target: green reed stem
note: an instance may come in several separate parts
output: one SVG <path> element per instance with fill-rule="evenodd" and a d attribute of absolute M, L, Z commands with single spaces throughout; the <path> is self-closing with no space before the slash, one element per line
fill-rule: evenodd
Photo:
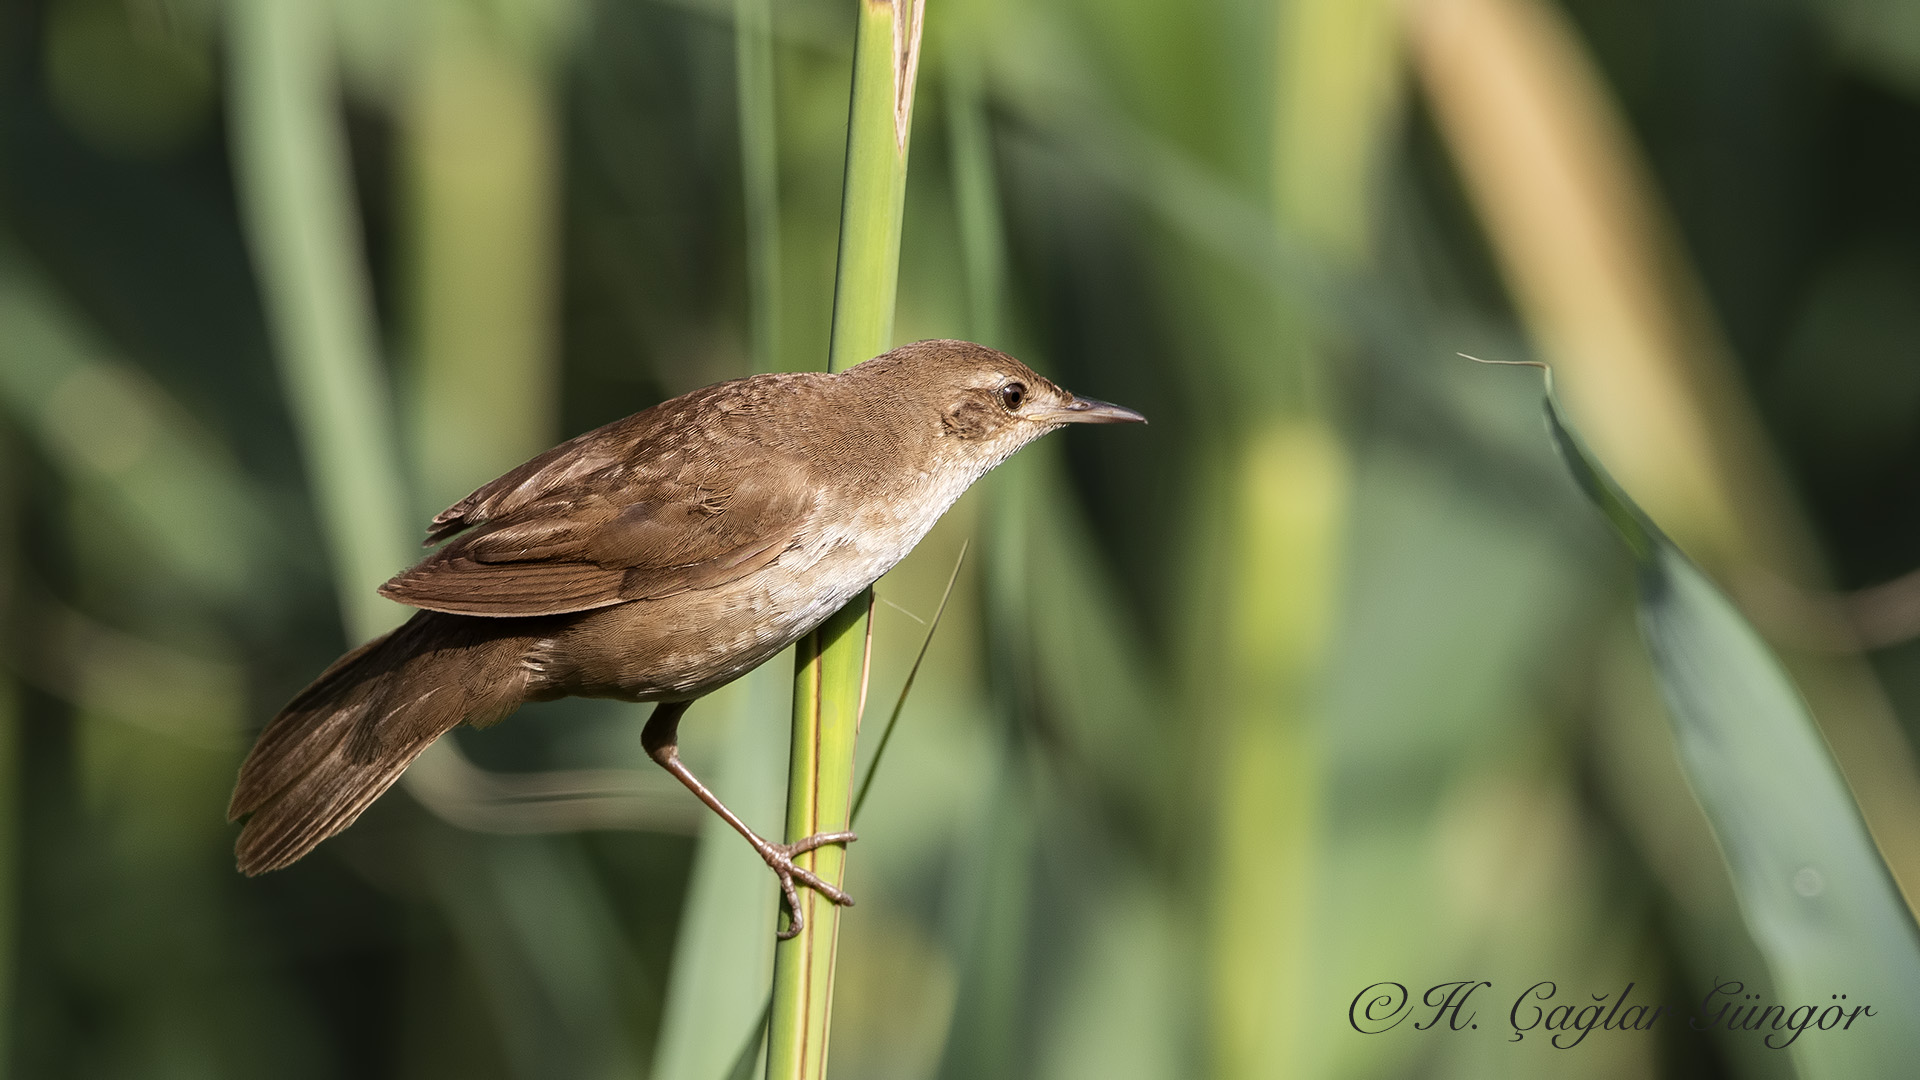
<path fill-rule="evenodd" d="M 897 278 L 911 113 L 924 0 L 859 0 L 839 255 L 829 368 L 839 372 L 884 350 L 890 344 Z M 798 643 L 787 827 L 788 840 L 845 828 L 850 813 L 855 745 L 867 671 L 868 619 L 870 590 Z M 767 1070 L 768 1080 L 817 1080 L 825 1075 L 839 909 L 811 891 L 801 890 L 805 930 L 777 946 Z M 799 863 L 837 885 L 844 880 L 845 849 L 831 845 L 800 856 Z"/>

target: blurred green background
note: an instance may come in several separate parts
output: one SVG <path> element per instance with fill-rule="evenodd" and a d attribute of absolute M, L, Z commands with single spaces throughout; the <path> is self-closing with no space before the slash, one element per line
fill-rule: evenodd
<path fill-rule="evenodd" d="M 1142 409 L 1150 427 L 1055 435 L 984 480 L 877 590 L 873 702 L 891 705 L 964 541 L 971 553 L 851 849 L 829 1068 L 838 1077 L 1792 1077 L 1796 1061 L 1743 1033 L 1597 1032 L 1570 1052 L 1500 1030 L 1519 990 L 1555 979 L 1565 1001 L 1620 992 L 1683 1007 L 1729 975 L 1774 999 L 1707 823 L 1688 789 L 1633 625 L 1627 561 L 1553 455 L 1532 380 L 1454 355 L 1552 360 L 1576 421 L 1628 490 L 1724 585 L 1793 669 L 1897 878 L 1920 889 L 1920 578 L 1920 328 L 1920 15 L 1898 0 L 929 0 L 907 203 L 896 338 L 969 337 L 1009 350 L 1076 391 Z M 0 10 L 0 1072 L 19 1077 L 723 1078 L 751 1046 L 771 961 L 773 879 L 640 751 L 641 705 L 553 702 L 430 756 L 353 828 L 292 869 L 253 881 L 233 871 L 225 798 L 254 731 L 335 655 L 404 614 L 373 594 L 435 510 L 553 442 L 703 384 L 761 369 L 823 367 L 829 329 L 855 0 L 9 0 Z M 686 757 L 757 825 L 780 820 L 789 664 L 784 659 L 695 707 L 682 731 Z M 1347 1008 L 1368 984 L 1490 980 L 1480 1031 L 1355 1032 Z"/>

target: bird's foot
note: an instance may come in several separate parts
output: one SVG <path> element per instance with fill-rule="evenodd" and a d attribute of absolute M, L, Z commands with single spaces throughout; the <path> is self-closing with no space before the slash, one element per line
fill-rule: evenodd
<path fill-rule="evenodd" d="M 791 844 L 766 844 L 760 853 L 779 880 L 790 918 L 788 928 L 777 932 L 778 939 L 786 940 L 796 936 L 805 927 L 795 883 L 797 882 L 814 890 L 836 905 L 853 906 L 853 899 L 842 890 L 826 882 L 810 871 L 795 865 L 793 857 L 829 844 L 846 844 L 858 838 L 851 830 L 811 835 Z"/>

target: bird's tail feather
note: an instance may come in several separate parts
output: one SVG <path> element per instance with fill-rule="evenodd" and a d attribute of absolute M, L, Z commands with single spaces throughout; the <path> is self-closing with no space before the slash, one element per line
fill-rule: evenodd
<path fill-rule="evenodd" d="M 229 821 L 251 813 L 235 847 L 240 871 L 252 875 L 285 867 L 348 826 L 438 737 L 464 721 L 480 726 L 500 720 L 525 700 L 529 672 L 521 662 L 530 641 L 508 622 L 422 612 L 400 628 L 340 658 L 272 719 L 243 765 L 229 809 Z"/>

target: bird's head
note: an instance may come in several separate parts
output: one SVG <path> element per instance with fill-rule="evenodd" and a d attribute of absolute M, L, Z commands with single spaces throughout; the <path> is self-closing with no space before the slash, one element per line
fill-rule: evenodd
<path fill-rule="evenodd" d="M 939 440 L 945 458 L 970 460 L 982 473 L 1037 437 L 1071 423 L 1145 423 L 1145 417 L 1128 408 L 1074 395 L 1038 374 L 1017 359 L 981 345 L 957 340 L 928 340 L 901 347 L 849 369 L 845 375 L 905 409 L 909 435 Z"/>

